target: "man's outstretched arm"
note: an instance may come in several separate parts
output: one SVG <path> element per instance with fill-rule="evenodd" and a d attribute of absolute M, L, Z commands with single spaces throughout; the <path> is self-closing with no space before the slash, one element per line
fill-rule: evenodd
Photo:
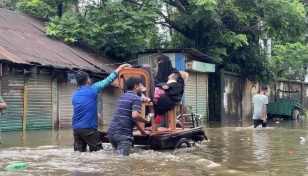
<path fill-rule="evenodd" d="M 118 74 L 118 72 L 124 68 L 125 67 L 130 66 L 130 64 L 123 64 L 121 65 L 106 78 L 105 79 L 100 81 L 93 84 L 92 86 L 96 93 L 100 92 L 102 89 L 108 86 L 117 78 Z"/>

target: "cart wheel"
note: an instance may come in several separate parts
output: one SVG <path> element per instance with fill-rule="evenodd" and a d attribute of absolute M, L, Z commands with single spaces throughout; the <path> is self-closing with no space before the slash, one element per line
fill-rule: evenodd
<path fill-rule="evenodd" d="M 190 145 L 193 147 L 195 147 L 196 143 L 196 141 L 190 141 Z"/>
<path fill-rule="evenodd" d="M 174 149 L 183 148 L 190 148 L 191 146 L 190 142 L 185 138 L 183 138 L 179 140 L 176 144 L 174 148 Z"/>
<path fill-rule="evenodd" d="M 294 109 L 292 115 L 292 120 L 297 120 L 299 116 L 299 110 L 298 109 Z"/>

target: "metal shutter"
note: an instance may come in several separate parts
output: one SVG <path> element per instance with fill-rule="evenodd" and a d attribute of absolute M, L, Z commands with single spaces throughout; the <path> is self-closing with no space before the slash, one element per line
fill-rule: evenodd
<path fill-rule="evenodd" d="M 39 75 L 35 77 L 31 77 L 28 82 L 28 95 L 27 100 L 28 98 L 27 113 L 27 129 L 51 129 L 52 125 L 52 80 L 51 76 L 47 75 Z"/>
<path fill-rule="evenodd" d="M 207 117 L 208 98 L 208 89 L 207 91 L 208 83 L 208 74 L 206 73 L 197 73 L 197 85 L 196 83 L 197 91 L 197 113 L 203 115 L 203 117 Z"/>
<path fill-rule="evenodd" d="M 120 90 L 118 88 L 111 86 L 109 86 L 107 87 L 101 91 L 100 96 L 100 100 L 97 102 L 102 102 L 102 109 L 98 108 L 98 113 L 101 109 L 103 113 L 103 124 L 109 124 L 114 115 L 117 105 L 119 97 L 120 99 L 121 94 Z M 101 100 L 103 101 L 100 101 Z"/>
<path fill-rule="evenodd" d="M 73 108 L 72 101 L 72 96 L 73 94 L 77 89 L 76 85 L 71 83 L 72 82 L 59 82 L 58 84 L 59 96 L 58 101 L 59 99 L 59 116 L 60 128 L 71 127 L 72 125 Z"/>
<path fill-rule="evenodd" d="M 188 106 L 192 106 L 192 111 L 193 113 L 197 113 L 197 86 L 196 88 L 197 80 L 197 74 L 198 73 L 194 72 L 187 71 L 188 75 L 189 74 L 187 82 L 185 86 L 186 104 Z"/>
<path fill-rule="evenodd" d="M 9 75 L 3 76 L 1 82 L 1 94 L 8 107 L 6 110 L 3 110 L 1 125 L 1 131 L 11 131 L 22 130 L 23 111 L 24 85 L 24 76 L 19 74 L 11 74 Z"/>

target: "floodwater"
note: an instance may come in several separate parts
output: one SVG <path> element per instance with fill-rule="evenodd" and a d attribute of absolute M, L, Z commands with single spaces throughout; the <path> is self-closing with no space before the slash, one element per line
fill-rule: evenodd
<path fill-rule="evenodd" d="M 283 120 L 271 120 L 268 124 L 269 128 L 261 128 L 253 129 L 251 126 L 252 122 L 242 122 L 238 124 L 221 125 L 221 123 L 204 123 L 203 125 L 209 140 L 205 142 L 197 143 L 195 147 L 186 149 L 160 151 L 144 150 L 137 146 L 133 149 L 129 157 L 117 157 L 109 144 L 104 144 L 104 150 L 98 152 L 88 153 L 73 152 L 73 138 L 71 129 L 62 129 L 59 131 L 52 131 L 46 130 L 42 131 L 12 132 L 1 132 L 0 157 L 0 175 L 71 175 L 75 176 L 90 175 L 118 175 L 122 176 L 135 175 L 155 176 L 158 175 L 164 176 L 173 175 L 181 176 L 210 175 L 230 175 L 239 176 L 254 175 L 258 176 L 271 175 L 287 176 L 292 175 L 308 175 L 308 122 Z M 8 171 L 4 169 L 6 165 L 21 162 L 27 163 L 27 168 L 22 170 L 12 170 Z"/>

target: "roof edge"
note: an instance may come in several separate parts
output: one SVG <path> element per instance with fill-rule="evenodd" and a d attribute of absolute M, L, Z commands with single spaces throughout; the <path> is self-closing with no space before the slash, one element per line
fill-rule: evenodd
<path fill-rule="evenodd" d="M 201 52 L 196 49 L 192 48 L 170 48 L 168 49 L 158 48 L 156 49 L 146 49 L 142 52 L 138 52 L 137 54 L 141 54 L 156 53 L 175 53 L 179 52 L 189 54 L 192 58 L 193 56 L 193 60 L 196 60 L 210 63 L 217 64 L 221 64 L 221 62 L 217 61 L 211 57 L 207 55 L 206 54 Z"/>

